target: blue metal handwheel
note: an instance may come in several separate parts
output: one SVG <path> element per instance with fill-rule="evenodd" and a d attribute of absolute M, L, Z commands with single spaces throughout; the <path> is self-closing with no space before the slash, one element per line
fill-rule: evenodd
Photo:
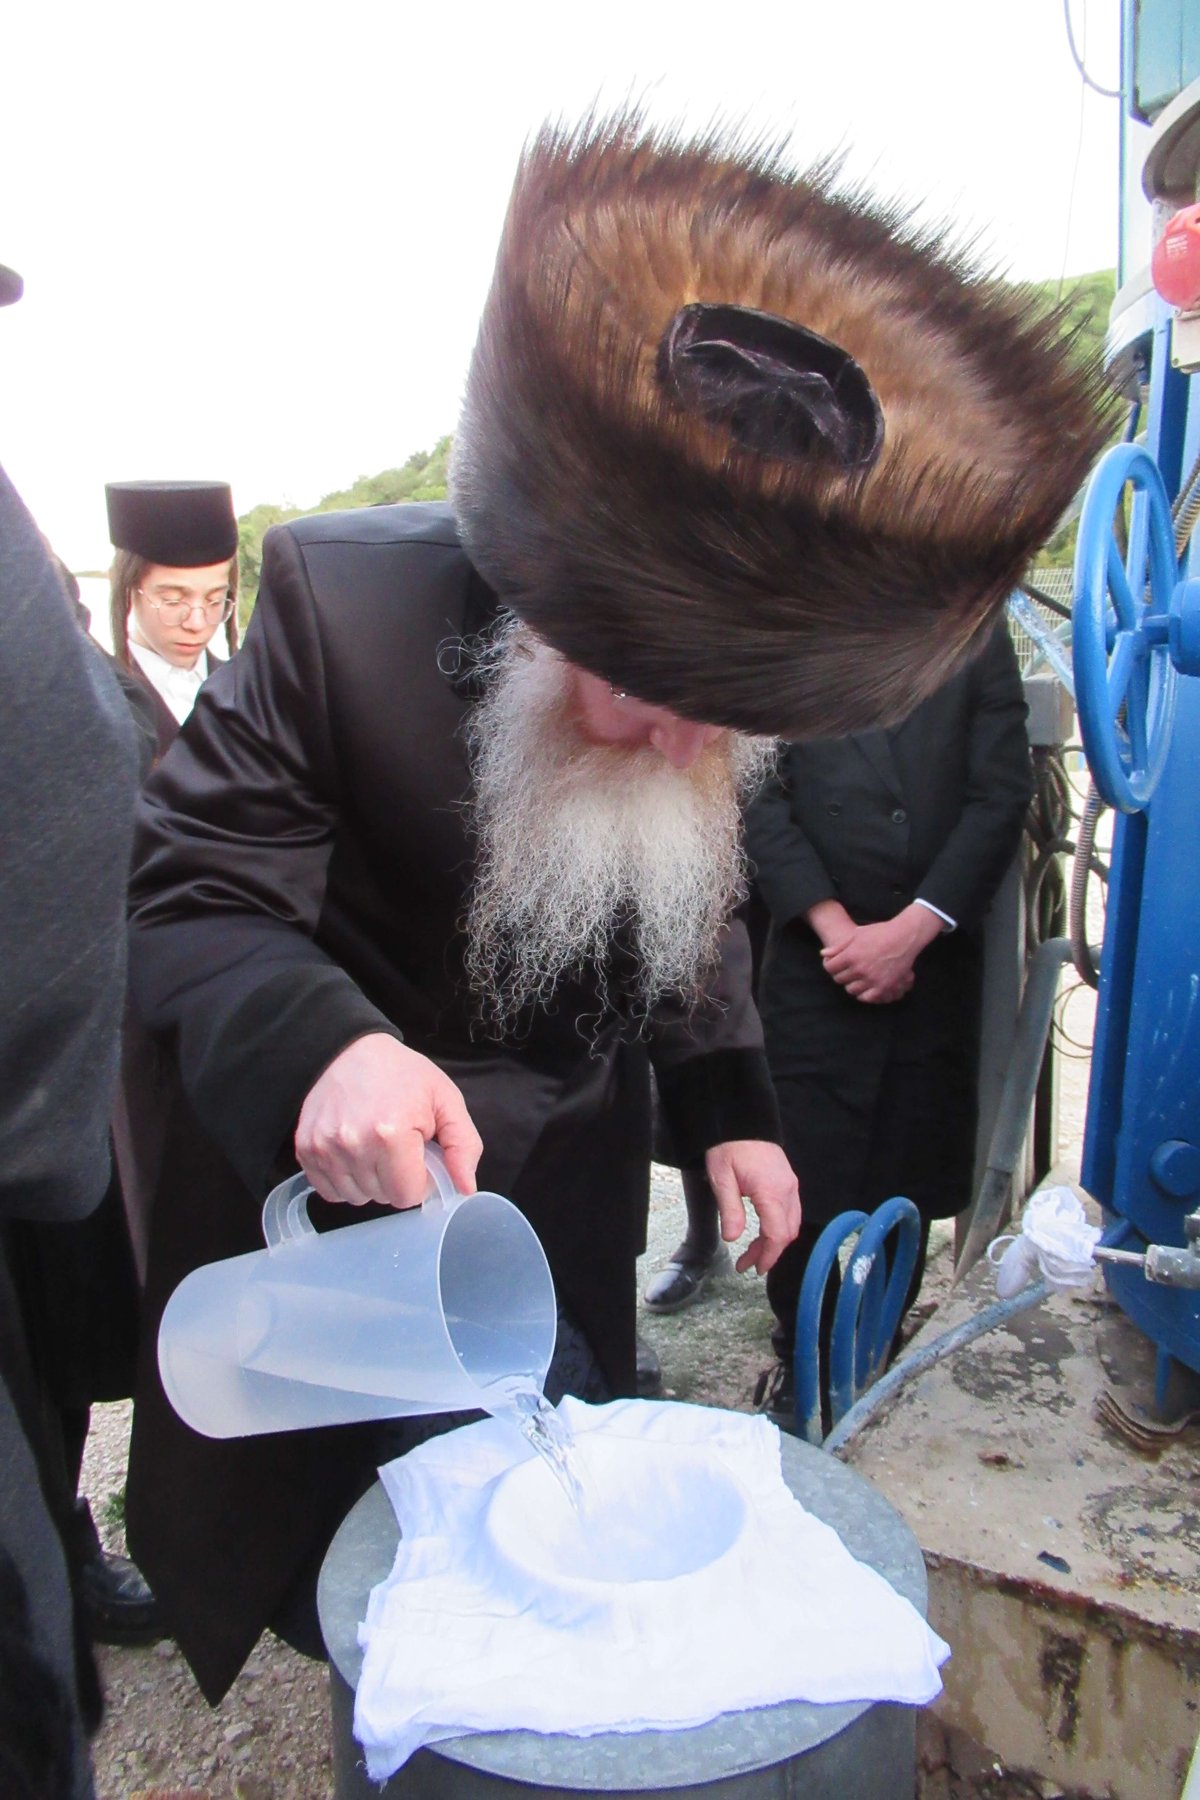
<path fill-rule="evenodd" d="M 1171 655 L 1169 615 L 1178 577 L 1171 507 L 1157 463 L 1140 445 L 1120 444 L 1107 451 L 1090 479 L 1079 523 L 1074 579 L 1073 644 L 1076 698 L 1086 755 L 1096 786 L 1105 801 L 1125 813 L 1144 810 L 1157 784 L 1168 752 L 1177 676 Z M 1113 525 L 1129 489 L 1127 548 L 1123 555 Z"/>

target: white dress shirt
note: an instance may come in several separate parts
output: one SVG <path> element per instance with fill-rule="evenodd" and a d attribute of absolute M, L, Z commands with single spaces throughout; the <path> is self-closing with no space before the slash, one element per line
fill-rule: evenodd
<path fill-rule="evenodd" d="M 914 903 L 925 908 L 943 921 L 944 932 L 948 932 L 957 929 L 957 921 L 927 899 L 917 896 Z"/>
<path fill-rule="evenodd" d="M 173 664 L 146 646 L 134 641 L 131 635 L 129 648 L 142 671 L 163 700 L 178 723 L 182 725 L 189 715 L 199 690 L 209 671 L 208 654 L 203 650 L 192 669 L 186 669 Z"/>

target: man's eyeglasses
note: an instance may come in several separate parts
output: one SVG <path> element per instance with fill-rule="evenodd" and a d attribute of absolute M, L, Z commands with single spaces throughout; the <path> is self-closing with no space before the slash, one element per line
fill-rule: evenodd
<path fill-rule="evenodd" d="M 235 600 L 231 594 L 206 599 L 190 596 L 157 596 L 138 589 L 136 593 L 169 622 L 179 623 L 190 617 L 193 612 L 200 611 L 208 623 L 220 623 L 228 619 L 234 610 Z"/>

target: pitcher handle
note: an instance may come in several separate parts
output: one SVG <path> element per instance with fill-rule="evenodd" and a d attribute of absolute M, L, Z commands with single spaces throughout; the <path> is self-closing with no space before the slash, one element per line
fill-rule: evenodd
<path fill-rule="evenodd" d="M 301 1172 L 289 1178 L 274 1188 L 268 1195 L 263 1208 L 262 1227 L 267 1249 L 274 1251 L 286 1244 L 298 1242 L 317 1234 L 308 1214 L 306 1201 L 313 1190 L 306 1176 Z"/>
<path fill-rule="evenodd" d="M 267 1249 L 274 1251 L 287 1244 L 301 1242 L 317 1234 L 308 1214 L 307 1201 L 313 1189 L 302 1171 L 272 1189 L 264 1203 L 262 1225 Z M 431 1191 L 426 1197 L 425 1204 L 449 1205 L 461 1198 L 449 1174 L 440 1149 L 434 1140 L 425 1145 L 424 1158 L 431 1177 Z"/>
<path fill-rule="evenodd" d="M 424 1159 L 432 1180 L 432 1191 L 426 1196 L 425 1204 L 437 1203 L 443 1206 L 450 1206 L 462 1199 L 447 1169 L 443 1154 L 435 1139 L 426 1143 L 424 1150 Z"/>

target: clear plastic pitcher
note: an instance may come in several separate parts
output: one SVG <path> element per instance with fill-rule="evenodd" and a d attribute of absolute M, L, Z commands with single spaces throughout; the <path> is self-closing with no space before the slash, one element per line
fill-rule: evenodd
<path fill-rule="evenodd" d="M 171 1296 L 160 1322 L 157 1357 L 164 1388 L 176 1412 L 197 1432 L 218 1438 L 488 1406 L 488 1389 L 510 1390 L 514 1381 L 541 1391 L 556 1336 L 556 1297 L 544 1252 L 531 1226 L 509 1201 L 494 1193 L 457 1194 L 436 1146 L 425 1152 L 435 1191 L 422 1206 L 319 1234 L 307 1216 L 309 1185 L 301 1174 L 272 1191 L 263 1209 L 264 1249 L 201 1267 L 188 1275 Z"/>

